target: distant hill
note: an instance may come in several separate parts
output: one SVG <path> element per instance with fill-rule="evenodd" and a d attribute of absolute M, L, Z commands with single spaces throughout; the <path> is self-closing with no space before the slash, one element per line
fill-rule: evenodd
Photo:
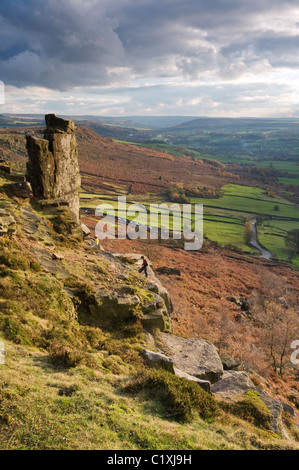
<path fill-rule="evenodd" d="M 189 121 L 194 120 L 194 116 L 135 116 L 113 117 L 86 115 L 75 115 L 71 116 L 67 115 L 62 115 L 63 118 L 71 119 L 78 123 L 85 123 L 89 122 L 98 123 L 107 126 L 112 126 L 136 129 L 146 129 L 150 130 L 163 128 L 167 128 L 185 123 Z M 12 114 L 6 114 L 1 117 L 7 122 L 14 122 L 17 118 L 21 121 L 38 121 L 43 123 L 44 119 L 44 115 L 40 114 L 20 114 L 16 115 Z"/>
<path fill-rule="evenodd" d="M 284 130 L 288 131 L 299 130 L 299 120 L 293 119 L 279 119 L 245 118 L 218 118 L 201 117 L 191 120 L 187 120 L 183 123 L 179 123 L 169 128 L 163 130 L 165 131 L 169 130 L 174 132 L 181 129 L 188 130 L 194 130 L 198 129 L 203 130 L 214 130 L 220 132 L 234 132 L 238 131 L 249 132 L 263 132 L 277 130 L 281 131 Z"/>
<path fill-rule="evenodd" d="M 76 132 L 79 150 L 79 161 L 83 179 L 83 185 L 87 185 L 89 189 L 98 191 L 99 187 L 107 188 L 107 183 L 114 185 L 120 185 L 136 193 L 158 192 L 164 190 L 174 183 L 179 183 L 208 185 L 219 188 L 231 179 L 232 175 L 223 176 L 221 172 L 211 165 L 198 160 L 194 161 L 190 158 L 176 156 L 149 148 L 118 142 L 100 136 L 83 126 L 78 125 Z"/>
<path fill-rule="evenodd" d="M 147 129 L 151 130 L 171 127 L 193 120 L 195 116 L 139 116 L 115 117 L 84 116 L 75 116 L 71 117 L 76 121 L 90 121 L 97 122 L 101 123 L 105 125 L 111 125 L 119 127 L 127 127 L 137 129 Z"/>
<path fill-rule="evenodd" d="M 30 116 L 8 115 L 0 115 L 0 128 L 6 128 L 4 127 L 10 128 L 19 127 L 38 126 L 42 125 L 44 121 L 44 117 L 42 118 L 35 116 Z"/>
<path fill-rule="evenodd" d="M 225 174 L 223 165 L 216 168 L 215 165 L 183 156 L 175 156 L 167 152 L 114 141 L 110 138 L 104 138 L 85 126 L 78 125 L 76 130 L 79 152 L 79 161 L 83 182 L 83 186 L 92 191 L 107 190 L 109 184 L 113 187 L 120 186 L 136 194 L 163 191 L 175 183 L 197 184 L 219 188 L 224 184 L 231 181 L 234 176 L 227 169 Z M 10 129 L 0 129 L 0 157 L 25 165 L 27 158 L 25 135 L 28 134 L 42 137 L 44 123 L 42 127 L 33 127 Z"/>

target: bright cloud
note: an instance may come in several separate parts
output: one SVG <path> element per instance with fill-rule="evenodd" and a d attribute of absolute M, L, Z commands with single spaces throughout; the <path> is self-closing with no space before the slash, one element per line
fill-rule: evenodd
<path fill-rule="evenodd" d="M 297 0 L 250 0 L 142 0 L 11 0 L 0 4 L 0 79 L 6 84 L 6 104 L 0 106 L 0 112 L 42 113 L 51 111 L 74 114 L 166 114 L 255 116 L 289 116 L 298 114 L 298 96 L 295 77 L 299 67 L 299 6 Z"/>

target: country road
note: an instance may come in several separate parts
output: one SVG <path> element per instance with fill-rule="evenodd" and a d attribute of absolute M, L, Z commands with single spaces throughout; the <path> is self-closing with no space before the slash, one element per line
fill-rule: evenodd
<path fill-rule="evenodd" d="M 257 228 L 257 220 L 255 219 L 254 218 L 251 222 L 252 233 L 251 244 L 253 246 L 258 249 L 261 253 L 260 257 L 267 259 L 271 259 L 273 257 L 272 256 L 271 252 L 266 249 L 263 246 L 262 247 L 258 241 Z"/>

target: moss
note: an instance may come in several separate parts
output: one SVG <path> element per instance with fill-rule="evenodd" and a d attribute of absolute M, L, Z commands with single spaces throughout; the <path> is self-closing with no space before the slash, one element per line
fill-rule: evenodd
<path fill-rule="evenodd" d="M 154 301 L 154 297 L 152 293 L 149 291 L 140 287 L 136 286 L 134 286 L 133 290 L 135 294 L 139 297 L 141 301 L 151 302 Z"/>
<path fill-rule="evenodd" d="M 137 377 L 130 385 L 126 386 L 124 390 L 128 392 L 138 393 L 142 392 L 150 395 L 152 399 L 160 401 L 165 408 L 165 413 L 166 417 L 178 420 L 184 422 L 189 422 L 193 420 L 197 414 L 206 420 L 217 415 L 218 408 L 216 401 L 206 392 L 195 383 L 182 378 L 177 377 L 166 371 L 162 370 L 147 371 L 143 377 Z"/>
<path fill-rule="evenodd" d="M 42 267 L 41 264 L 35 261 L 31 261 L 30 264 L 30 269 L 35 272 L 40 272 L 42 271 Z"/>
<path fill-rule="evenodd" d="M 270 420 L 271 414 L 266 404 L 262 401 L 258 392 L 254 390 L 248 390 L 244 395 L 241 400 L 233 404 L 228 406 L 230 412 L 235 415 L 251 423 L 252 423 L 256 426 L 267 430 L 271 429 Z"/>
<path fill-rule="evenodd" d="M 17 270 L 22 270 L 26 271 L 29 267 L 29 263 L 27 259 L 21 254 L 19 254 L 13 253 L 9 251 L 5 251 L 0 254 L 0 264 L 2 264 L 12 269 Z"/>

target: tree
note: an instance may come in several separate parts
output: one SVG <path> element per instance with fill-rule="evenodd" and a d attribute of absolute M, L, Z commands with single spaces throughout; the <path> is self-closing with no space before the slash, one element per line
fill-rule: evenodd
<path fill-rule="evenodd" d="M 246 244 L 249 244 L 251 242 L 252 234 L 252 225 L 250 221 L 246 221 L 244 227 L 244 239 Z"/>
<path fill-rule="evenodd" d="M 296 254 L 299 250 L 299 229 L 293 229 L 287 233 L 285 240 L 286 247 L 295 252 Z"/>
<path fill-rule="evenodd" d="M 290 346 L 293 340 L 296 336 L 298 332 L 297 321 L 297 313 L 291 308 L 286 310 L 280 305 L 272 301 L 266 301 L 264 318 L 263 319 L 264 327 L 263 344 L 267 351 L 272 364 L 273 371 L 281 376 L 284 375 L 286 365 L 288 364 L 290 356 Z"/>

